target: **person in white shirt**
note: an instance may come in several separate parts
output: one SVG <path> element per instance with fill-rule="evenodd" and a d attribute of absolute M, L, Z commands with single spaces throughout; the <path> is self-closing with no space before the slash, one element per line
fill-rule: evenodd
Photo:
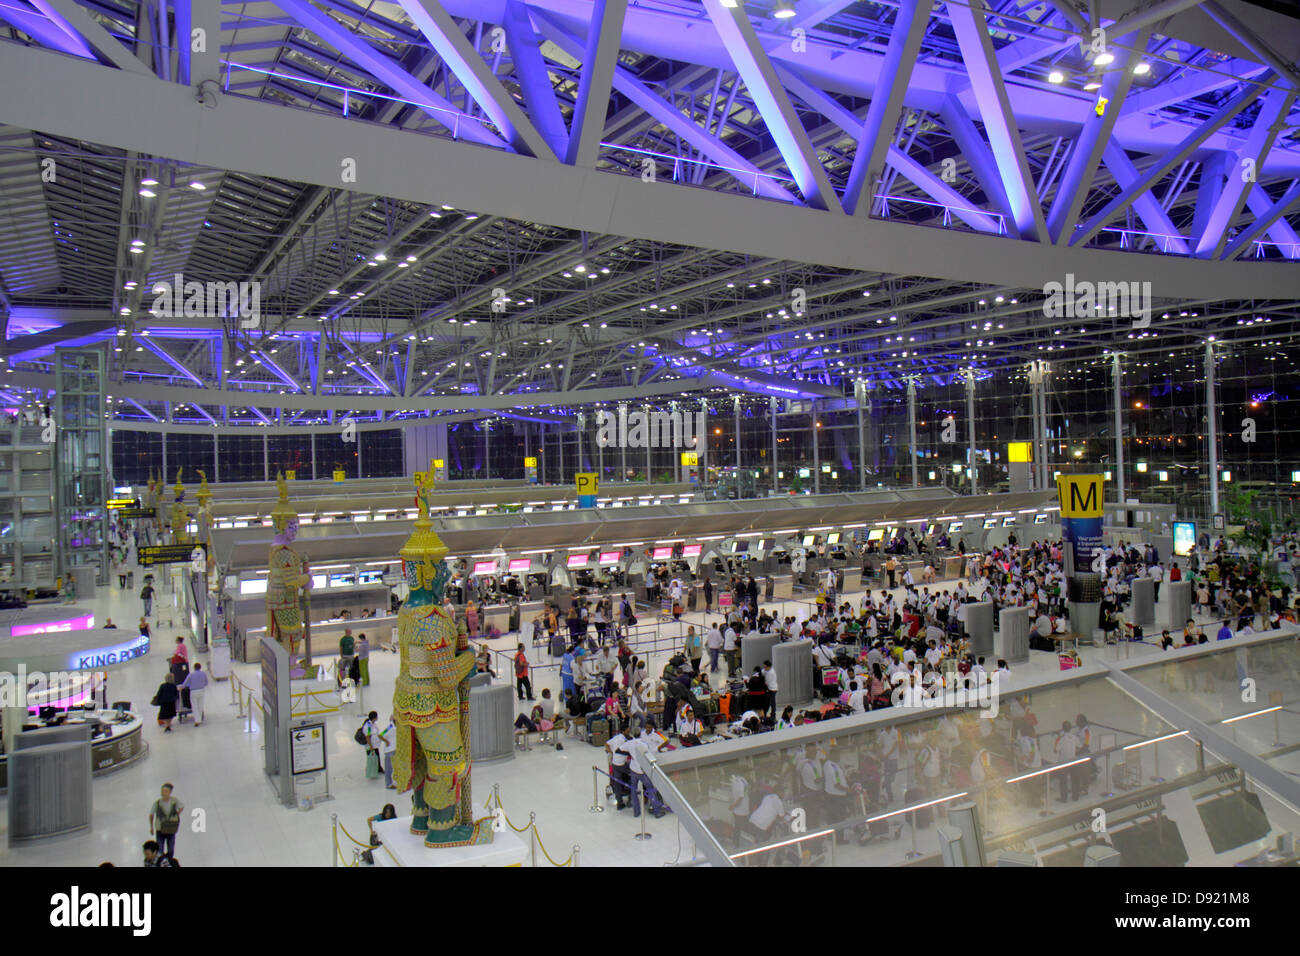
<path fill-rule="evenodd" d="M 386 728 L 378 736 L 379 749 L 382 758 L 386 789 L 396 789 L 393 779 L 393 755 L 397 748 L 397 741 L 398 733 L 394 718 L 391 714 Z"/>
<path fill-rule="evenodd" d="M 925 660 L 933 667 L 937 668 L 943 655 L 937 644 L 937 639 L 929 641 L 929 646 L 925 654 Z"/>
<path fill-rule="evenodd" d="M 839 826 L 854 815 L 851 805 L 851 795 L 846 777 L 839 764 L 840 754 L 838 748 L 832 748 L 828 758 L 822 766 L 822 773 L 824 784 L 824 811 L 826 818 L 824 822 L 828 826 Z M 849 829 L 843 828 L 836 831 L 836 843 L 847 843 L 849 839 Z"/>
<path fill-rule="evenodd" d="M 893 780 L 897 773 L 902 746 L 902 738 L 897 726 L 881 728 L 878 733 L 877 738 L 882 760 L 882 788 L 887 802 L 893 802 L 892 786 Z"/>
<path fill-rule="evenodd" d="M 1163 566 L 1159 563 L 1155 563 L 1150 566 L 1147 573 L 1153 582 L 1153 600 L 1158 603 L 1159 600 L 1160 587 L 1164 577 L 1164 571 Z"/>
<path fill-rule="evenodd" d="M 648 776 L 651 753 L 658 749 L 659 743 L 657 735 L 653 735 L 653 724 L 648 722 L 646 728 L 640 736 L 628 742 L 624 747 L 629 756 L 629 767 L 632 776 L 631 801 L 634 817 L 639 817 L 641 813 L 639 794 L 644 790 L 647 810 L 657 817 L 664 815 L 663 809 L 656 807 L 660 802 Z"/>
<path fill-rule="evenodd" d="M 209 682 L 208 676 L 203 670 L 202 663 L 195 663 L 194 668 L 186 677 L 180 685 L 182 690 L 189 690 L 192 711 L 196 719 L 194 723 L 196 727 L 202 724 L 205 715 L 204 706 L 205 693 Z"/>
<path fill-rule="evenodd" d="M 739 647 L 738 636 L 735 628 L 730 626 L 723 632 L 722 639 L 723 656 L 726 662 L 728 675 L 730 677 L 736 674 L 739 668 Z"/>
<path fill-rule="evenodd" d="M 777 698 L 779 689 L 777 674 L 770 660 L 764 660 L 762 673 L 767 691 L 768 715 L 772 717 L 776 715 Z"/>
<path fill-rule="evenodd" d="M 822 759 L 816 744 L 810 743 L 805 746 L 803 755 L 796 764 L 796 770 L 799 782 L 799 797 L 806 811 L 809 825 L 821 823 L 824 791 L 824 781 Z"/>
<path fill-rule="evenodd" d="M 912 646 L 908 645 L 904 650 L 902 660 L 905 665 L 915 663 L 917 659 L 916 653 Z"/>
<path fill-rule="evenodd" d="M 724 648 L 724 635 L 716 622 L 706 631 L 705 642 L 710 658 L 710 673 L 717 673 L 719 669 L 718 664 L 719 653 Z"/>
<path fill-rule="evenodd" d="M 620 731 L 610 738 L 604 748 L 610 757 L 612 787 L 616 800 L 616 809 L 622 811 L 627 805 L 630 779 L 629 756 L 627 748 L 630 739 Z"/>
<path fill-rule="evenodd" d="M 866 691 L 862 689 L 857 680 L 850 683 L 849 704 L 855 714 L 860 714 L 866 712 L 865 700 L 866 696 Z"/>
<path fill-rule="evenodd" d="M 742 776 L 738 774 L 733 774 L 731 780 L 731 802 L 729 808 L 732 814 L 733 827 L 737 833 L 743 829 L 751 813 L 749 788 L 749 782 Z"/>
<path fill-rule="evenodd" d="M 1053 757 L 1057 765 L 1068 764 L 1076 759 L 1079 745 L 1079 740 L 1073 730 L 1071 723 L 1066 719 L 1053 744 Z M 1078 766 L 1058 770 L 1055 774 L 1058 779 L 1060 801 L 1064 802 L 1077 800 L 1079 796 L 1080 775 Z"/>
<path fill-rule="evenodd" d="M 761 845 L 769 843 L 773 835 L 771 831 L 777 820 L 788 817 L 783 801 L 770 784 L 764 784 L 761 789 L 762 795 L 757 806 L 749 816 L 746 829 L 750 835 Z M 768 854 L 759 854 L 755 861 L 765 865 Z"/>

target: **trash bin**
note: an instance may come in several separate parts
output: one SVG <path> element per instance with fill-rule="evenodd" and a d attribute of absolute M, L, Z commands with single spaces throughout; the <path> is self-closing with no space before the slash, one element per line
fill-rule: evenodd
<path fill-rule="evenodd" d="M 127 571 L 127 589 L 134 589 L 134 571 Z"/>

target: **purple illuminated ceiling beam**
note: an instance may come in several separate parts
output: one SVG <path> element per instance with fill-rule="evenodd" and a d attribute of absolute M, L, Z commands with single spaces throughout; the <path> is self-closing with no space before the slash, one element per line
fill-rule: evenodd
<path fill-rule="evenodd" d="M 675 105 L 664 100 L 628 71 L 618 66 L 613 73 L 613 86 L 642 110 L 694 147 L 739 181 L 765 197 L 792 202 L 796 199 L 790 192 L 748 160 L 682 113 Z M 579 40 L 546 17 L 539 17 L 543 34 L 572 57 L 581 57 L 582 45 Z"/>
<path fill-rule="evenodd" d="M 454 73 L 480 107 L 504 133 L 515 152 L 553 160 L 558 157 L 467 39 L 458 26 L 436 0 L 400 0 L 402 7 L 444 62 Z"/>
<path fill-rule="evenodd" d="M 137 336 L 136 341 L 193 383 L 201 387 L 205 386 L 204 381 L 162 347 L 156 343 L 148 336 Z"/>
<path fill-rule="evenodd" d="M 278 364 L 266 351 L 259 350 L 254 353 L 261 363 L 275 375 L 287 386 L 300 393 L 304 391 L 301 385 Z"/>
<path fill-rule="evenodd" d="M 1231 171 L 1231 166 L 1235 161 L 1233 154 L 1226 152 L 1219 152 L 1211 155 L 1201 164 L 1193 220 L 1188 232 L 1189 237 L 1201 236 L 1204 232 L 1211 212 L 1217 204 L 1227 177 Z"/>
<path fill-rule="evenodd" d="M 933 0 L 902 0 L 892 29 L 884 64 L 864 122 L 857 136 L 857 148 L 843 198 L 845 210 L 854 215 L 870 215 L 873 205 L 871 198 L 876 183 L 882 180 L 886 150 L 895 145 L 895 134 L 911 74 L 929 23 Z M 865 190 L 867 199 L 861 201 Z"/>
<path fill-rule="evenodd" d="M 529 18 L 527 9 L 522 0 L 508 0 L 505 11 L 504 27 L 516 78 L 522 89 L 532 117 L 539 131 L 557 156 L 564 155 L 567 149 L 568 133 L 547 66 L 540 52 L 540 42 Z"/>
<path fill-rule="evenodd" d="M 819 26 L 831 17 L 837 14 L 852 4 L 856 0 L 805 0 L 804 9 L 790 25 L 791 29 L 801 29 L 805 30 Z"/>
<path fill-rule="evenodd" d="M 1263 62 L 1268 64 L 1288 85 L 1294 88 L 1300 83 L 1300 76 L 1294 64 L 1288 62 L 1277 54 L 1271 47 L 1215 0 L 1206 0 L 1201 7 L 1203 11 Z"/>
<path fill-rule="evenodd" d="M 1240 93 L 1227 102 L 1211 117 L 1187 135 L 1183 140 L 1117 196 L 1075 232 L 1070 241 L 1070 245 L 1084 245 L 1097 235 L 1104 226 L 1130 207 L 1139 196 L 1146 194 L 1171 170 L 1194 153 L 1208 138 L 1249 105 L 1261 94 L 1264 86 L 1249 82 Z"/>
<path fill-rule="evenodd" d="M 1147 230 L 1156 236 L 1162 237 L 1160 242 L 1162 249 L 1178 254 L 1188 254 L 1188 246 L 1182 238 L 1164 239 L 1163 237 L 1178 237 L 1179 233 L 1165 209 L 1149 189 L 1139 191 L 1133 203 L 1134 210 Z M 1121 146 L 1112 141 L 1105 146 L 1104 161 L 1122 190 L 1134 189 L 1142 177 Z"/>
<path fill-rule="evenodd" d="M 1300 203 L 1300 179 L 1292 182 L 1290 188 L 1262 214 L 1258 215 L 1255 222 L 1225 246 L 1221 259 L 1226 260 L 1235 259 L 1263 235 L 1273 223 L 1277 221 L 1293 207 Z M 1285 255 L 1290 258 L 1300 258 L 1300 250 L 1283 250 Z"/>
<path fill-rule="evenodd" d="M 957 96 L 950 95 L 939 112 L 940 117 L 959 149 L 961 158 L 967 162 L 988 199 L 988 204 L 995 210 L 1009 217 L 1011 213 L 1010 206 L 993 154 L 987 143 L 980 135 L 973 121 Z"/>
<path fill-rule="evenodd" d="M 77 35 L 91 46 L 97 55 L 121 70 L 151 77 L 152 71 L 106 30 L 82 7 L 73 0 L 31 0 L 32 5 L 42 12 L 66 34 Z"/>
<path fill-rule="evenodd" d="M 1286 219 L 1278 217 L 1268 229 L 1268 235 L 1273 241 L 1283 245 L 1300 249 L 1300 237 Z M 1247 204 L 1257 219 L 1265 217 L 1269 214 L 1272 202 L 1266 191 L 1261 188 L 1254 188 L 1248 193 Z"/>
<path fill-rule="evenodd" d="M 456 137 L 498 148 L 509 148 L 505 142 L 487 129 L 477 120 L 469 116 L 410 75 L 399 64 L 338 22 L 304 0 L 276 0 L 276 4 L 297 19 L 301 25 L 403 97 L 418 105 L 425 113 L 453 132 Z"/>
<path fill-rule="evenodd" d="M 774 66 L 763 49 L 751 22 L 742 7 L 722 7 L 721 0 L 704 0 L 704 4 L 724 45 L 731 55 L 735 66 L 808 205 L 820 209 L 838 211 L 842 209 L 825 169 L 776 73 Z"/>
<path fill-rule="evenodd" d="M 1041 206 L 1038 201 L 1002 74 L 997 61 L 985 14 L 986 0 L 969 0 L 969 6 L 951 1 L 946 5 L 997 164 L 1017 231 L 1022 239 L 1048 242 L 1047 230 Z"/>
<path fill-rule="evenodd" d="M 951 208 L 953 213 L 980 232 L 999 233 L 999 224 L 994 217 L 974 209 L 972 202 L 891 143 L 886 152 L 886 161 L 910 181 L 937 202 Z M 807 105 L 816 110 L 847 133 L 854 136 L 862 124 L 858 117 L 825 92 L 814 87 L 788 69 L 780 68 L 778 72 L 786 86 Z M 864 205 L 869 207 L 871 202 L 869 197 Z"/>
<path fill-rule="evenodd" d="M 567 164 L 590 168 L 595 167 L 604 129 L 612 82 L 621 46 L 622 28 L 628 0 L 595 0 L 588 23 L 585 46 L 579 55 L 581 67 L 577 100 L 574 107 L 572 125 L 564 160 Z"/>
<path fill-rule="evenodd" d="M 22 10 L 10 5 L 0 6 L 0 20 L 6 21 L 44 46 L 88 59 L 95 59 L 94 52 L 86 42 L 73 31 L 62 29 L 59 24 L 41 15 Z"/>
<path fill-rule="evenodd" d="M 1271 89 L 1267 94 L 1253 126 L 1239 154 L 1233 156 L 1227 170 L 1227 179 L 1209 215 L 1202 232 L 1198 235 L 1193 255 L 1202 258 L 1218 258 L 1227 242 L 1227 231 L 1242 209 L 1256 177 L 1247 173 L 1243 163 L 1250 163 L 1252 174 L 1254 169 L 1262 166 L 1297 96 L 1296 89 Z"/>
<path fill-rule="evenodd" d="M 1121 37 L 1115 45 L 1115 67 L 1105 74 L 1097 100 L 1101 115 L 1094 111 L 1077 134 L 1072 151 L 1047 219 L 1047 226 L 1052 241 L 1058 244 L 1068 239 L 1073 230 L 1093 183 L 1095 172 L 1121 112 L 1124 101 L 1133 82 L 1134 75 L 1130 66 L 1135 58 L 1140 59 L 1145 53 L 1150 35 L 1148 27 L 1138 33 Z"/>

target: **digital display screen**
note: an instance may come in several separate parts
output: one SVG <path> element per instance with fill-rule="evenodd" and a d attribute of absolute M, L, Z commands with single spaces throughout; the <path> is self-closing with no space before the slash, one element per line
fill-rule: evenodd
<path fill-rule="evenodd" d="M 997 523 L 997 518 L 986 518 L 984 520 L 983 527 L 986 529 L 990 529 L 996 527 Z"/>
<path fill-rule="evenodd" d="M 954 521 L 949 524 L 948 529 L 949 534 L 960 532 L 962 530 L 963 522 L 959 521 Z"/>
<path fill-rule="evenodd" d="M 775 539 L 762 539 L 757 543 L 756 550 L 759 552 L 766 552 L 771 550 L 775 543 Z"/>
<path fill-rule="evenodd" d="M 1194 522 L 1173 522 L 1174 554 L 1180 556 L 1189 556 L 1196 547 L 1196 528 Z"/>
<path fill-rule="evenodd" d="M 747 553 L 749 549 L 749 541 L 736 541 L 734 544 L 734 548 L 733 553 Z"/>
<path fill-rule="evenodd" d="M 497 563 L 494 559 L 487 561 L 479 561 L 474 564 L 473 571 L 473 575 L 491 574 L 496 573 Z"/>
<path fill-rule="evenodd" d="M 657 547 L 653 549 L 652 556 L 652 560 L 666 560 L 671 558 L 673 550 L 671 546 L 665 546 L 663 547 Z"/>
<path fill-rule="evenodd" d="M 802 546 L 806 548 L 812 547 L 815 544 L 816 536 L 812 534 L 808 534 L 803 537 L 802 542 Z"/>
<path fill-rule="evenodd" d="M 601 566 L 617 564 L 621 557 L 621 551 L 609 551 L 600 553 L 598 562 Z"/>
<path fill-rule="evenodd" d="M 1013 527 L 1016 523 L 1016 518 L 1013 516 L 1003 517 L 1002 526 L 1005 527 Z"/>
<path fill-rule="evenodd" d="M 509 572 L 525 572 L 529 570 L 531 566 L 531 558 L 520 558 L 518 559 L 511 559 L 509 563 Z"/>
<path fill-rule="evenodd" d="M 1033 521 L 1034 525 L 1046 523 L 1047 518 L 1047 514 L 1038 514 L 1034 517 Z"/>
<path fill-rule="evenodd" d="M 867 538 L 868 541 L 873 542 L 877 542 L 883 539 L 884 533 L 884 529 L 876 528 L 869 531 Z"/>
<path fill-rule="evenodd" d="M 266 592 L 268 583 L 266 578 L 256 578 L 245 580 L 240 583 L 239 590 L 241 595 L 258 594 L 263 594 Z"/>
<path fill-rule="evenodd" d="M 590 553 L 583 553 L 581 554 L 572 554 L 568 556 L 567 563 L 567 567 L 571 569 L 576 568 L 583 568 L 590 562 Z"/>
<path fill-rule="evenodd" d="M 836 532 L 828 535 L 827 539 L 827 543 L 831 545 L 839 544 L 841 537 L 841 533 Z"/>
<path fill-rule="evenodd" d="M 683 548 L 683 557 L 698 557 L 702 552 L 702 544 L 695 544 L 693 545 L 688 545 Z"/>
<path fill-rule="evenodd" d="M 350 585 L 355 583 L 355 578 L 353 574 L 344 572 L 332 573 L 328 575 L 328 586 L 330 587 Z"/>

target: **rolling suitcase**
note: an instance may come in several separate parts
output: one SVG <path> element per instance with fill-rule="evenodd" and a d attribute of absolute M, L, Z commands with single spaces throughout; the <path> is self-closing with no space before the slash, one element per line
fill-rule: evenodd
<path fill-rule="evenodd" d="M 594 746 L 603 747 L 609 742 L 610 734 L 609 721 L 604 718 L 596 718 L 591 723 L 591 728 L 590 743 Z"/>
<path fill-rule="evenodd" d="M 930 827 L 933 822 L 933 807 L 926 807 L 914 811 L 915 822 L 917 827 L 923 829 Z M 904 796 L 904 803 L 908 806 L 923 802 L 922 790 L 914 787 L 906 790 Z"/>
<path fill-rule="evenodd" d="M 550 639 L 550 652 L 552 657 L 562 657 L 565 652 L 565 645 L 564 638 L 558 632 Z"/>

